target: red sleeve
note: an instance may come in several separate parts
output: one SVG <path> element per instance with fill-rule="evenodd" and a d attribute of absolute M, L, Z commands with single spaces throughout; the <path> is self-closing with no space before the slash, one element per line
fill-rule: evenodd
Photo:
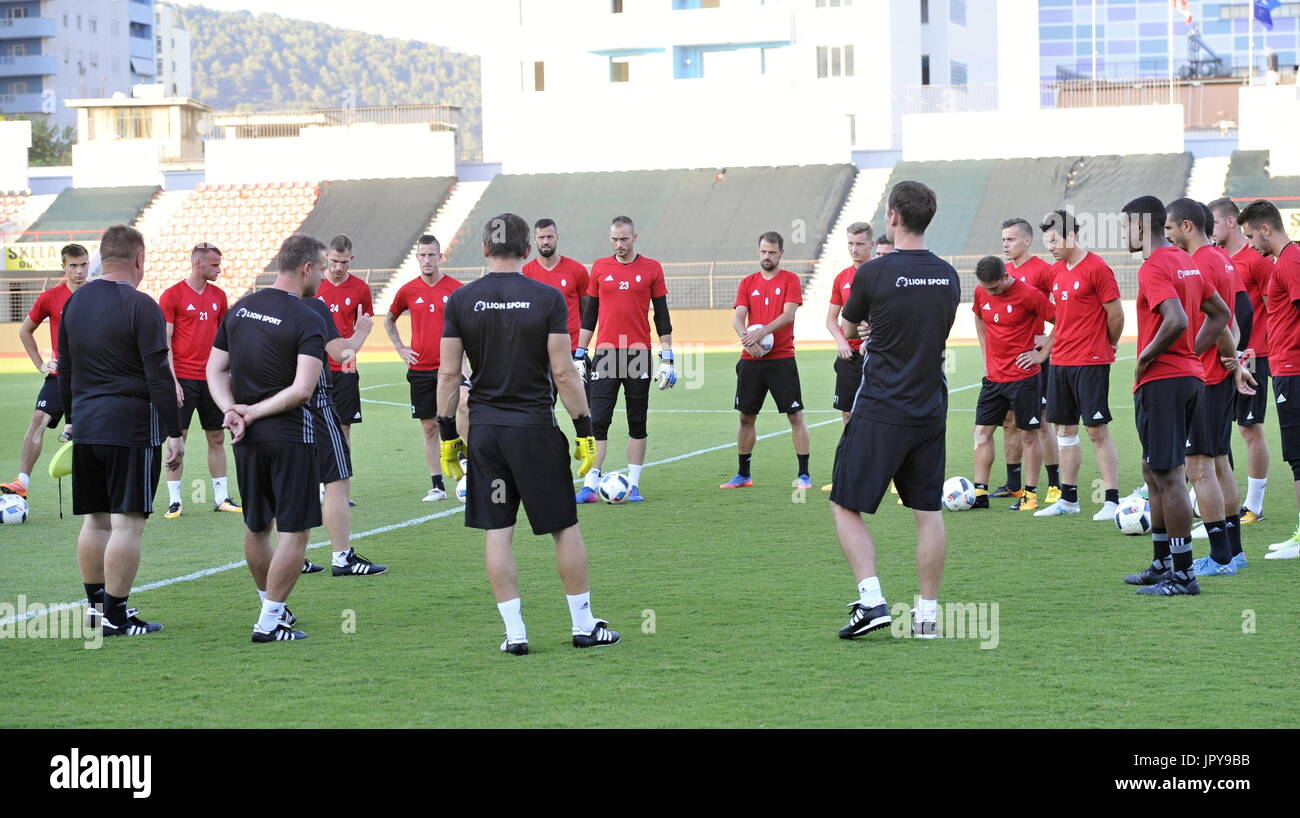
<path fill-rule="evenodd" d="M 1288 301 L 1294 304 L 1300 301 L 1300 264 L 1290 259 L 1286 264 L 1278 264 L 1273 272 L 1275 276 L 1281 275 L 1283 285 L 1286 291 Z"/>
<path fill-rule="evenodd" d="M 1141 265 L 1139 272 L 1139 286 L 1146 297 L 1149 309 L 1152 313 L 1159 314 L 1159 305 L 1169 299 L 1179 299 L 1179 295 L 1172 282 L 1172 278 L 1167 270 L 1155 262 L 1149 260 Z M 1214 292 L 1213 287 L 1205 287 L 1205 291 Z"/>
<path fill-rule="evenodd" d="M 651 298 L 666 296 L 668 292 L 662 268 L 658 263 L 656 263 L 651 284 Z"/>
<path fill-rule="evenodd" d="M 371 287 L 363 282 L 363 290 L 359 300 L 361 306 L 362 306 L 364 314 L 373 316 L 374 311 Z"/>
<path fill-rule="evenodd" d="M 802 304 L 802 295 L 800 279 L 797 275 L 791 273 L 788 277 L 790 282 L 787 287 L 787 289 L 783 303 L 789 303 Z"/>
<path fill-rule="evenodd" d="M 590 282 L 590 276 L 586 266 L 579 262 L 575 262 L 578 268 L 576 279 L 578 283 L 577 290 L 579 297 L 588 294 L 588 290 Z"/>
<path fill-rule="evenodd" d="M 739 282 L 735 302 L 733 307 L 744 307 L 748 309 L 750 305 L 746 291 L 747 277 Z"/>
<path fill-rule="evenodd" d="M 1034 290 L 1035 298 L 1035 311 L 1038 317 L 1044 321 L 1054 323 L 1056 311 L 1055 306 L 1052 301 L 1043 295 L 1041 291 Z"/>
<path fill-rule="evenodd" d="M 48 306 L 49 299 L 46 294 L 50 291 L 45 291 L 38 296 L 27 316 L 35 324 L 39 326 L 49 315 Z"/>
<path fill-rule="evenodd" d="M 1120 299 L 1121 295 L 1113 270 L 1107 265 L 1099 260 L 1093 274 L 1093 285 L 1099 300 L 1102 304 Z"/>
<path fill-rule="evenodd" d="M 395 319 L 407 310 L 407 299 L 406 288 L 405 285 L 399 289 L 389 309 L 389 315 Z"/>
<path fill-rule="evenodd" d="M 218 312 L 215 320 L 219 323 L 224 320 L 224 318 L 228 311 L 228 298 L 223 290 L 218 301 Z"/>
<path fill-rule="evenodd" d="M 981 310 L 981 293 L 984 288 L 977 286 L 974 291 L 973 296 L 971 311 L 976 316 L 976 320 L 982 321 Z"/>
<path fill-rule="evenodd" d="M 159 304 L 166 323 L 175 324 L 176 304 L 176 298 L 173 291 L 169 288 L 160 297 Z"/>
<path fill-rule="evenodd" d="M 599 279 L 596 270 L 595 264 L 593 264 L 589 278 L 588 286 L 584 294 L 591 297 L 599 297 Z"/>

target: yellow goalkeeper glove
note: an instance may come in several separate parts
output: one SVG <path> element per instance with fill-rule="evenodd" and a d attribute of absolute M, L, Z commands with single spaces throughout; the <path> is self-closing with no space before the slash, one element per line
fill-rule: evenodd
<path fill-rule="evenodd" d="M 596 443 L 592 430 L 591 420 L 589 416 L 585 415 L 574 419 L 575 435 L 575 443 L 572 457 L 579 462 L 578 473 L 579 477 L 585 476 L 595 464 L 596 456 Z"/>
<path fill-rule="evenodd" d="M 435 417 L 439 426 L 441 439 L 440 450 L 440 461 L 443 474 L 450 479 L 457 481 L 464 476 L 464 471 L 459 462 L 466 457 L 466 444 L 456 431 L 454 418 Z"/>

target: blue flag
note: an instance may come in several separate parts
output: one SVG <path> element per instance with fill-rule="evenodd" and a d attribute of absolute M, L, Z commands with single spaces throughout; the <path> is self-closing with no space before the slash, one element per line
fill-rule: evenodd
<path fill-rule="evenodd" d="M 1280 0 L 1255 0 L 1254 5 L 1254 17 L 1267 29 L 1272 30 L 1273 26 L 1273 22 L 1271 13 L 1273 9 L 1278 8 L 1281 4 Z"/>

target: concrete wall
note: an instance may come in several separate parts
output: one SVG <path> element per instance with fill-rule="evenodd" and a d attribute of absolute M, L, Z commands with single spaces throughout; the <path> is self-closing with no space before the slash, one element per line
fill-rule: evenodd
<path fill-rule="evenodd" d="M 28 150 L 31 145 L 31 123 L 27 121 L 2 121 L 0 125 L 0 191 L 14 191 L 28 188 Z"/>
<path fill-rule="evenodd" d="M 73 187 L 106 187 L 148 185 L 162 185 L 164 180 L 160 165 L 162 143 L 154 140 L 123 140 L 111 142 L 90 142 L 73 144 L 72 149 Z"/>
<path fill-rule="evenodd" d="M 1300 175 L 1300 147 L 1295 136 L 1300 130 L 1300 86 L 1264 86 L 1241 88 L 1239 102 L 1239 122 L 1238 147 L 1242 150 L 1270 150 L 1270 174 L 1275 175 Z"/>
<path fill-rule="evenodd" d="M 205 177 L 208 184 L 388 178 L 453 176 L 456 171 L 454 133 L 431 131 L 427 125 L 377 125 L 363 124 L 349 127 L 315 127 L 304 129 L 298 137 L 282 138 L 209 140 L 206 144 Z"/>

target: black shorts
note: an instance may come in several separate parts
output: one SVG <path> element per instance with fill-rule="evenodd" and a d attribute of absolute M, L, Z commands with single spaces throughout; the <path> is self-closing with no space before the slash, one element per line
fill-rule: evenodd
<path fill-rule="evenodd" d="M 361 402 L 359 390 L 359 373 L 353 372 L 332 371 L 330 375 L 331 383 L 331 396 L 340 421 L 345 425 L 360 424 L 362 420 Z"/>
<path fill-rule="evenodd" d="M 592 360 L 589 375 L 590 384 L 589 403 L 597 440 L 606 439 L 608 426 L 612 419 L 620 387 L 623 391 L 630 438 L 645 439 L 650 388 L 652 381 L 652 354 L 650 350 L 621 350 L 606 348 L 597 351 Z"/>
<path fill-rule="evenodd" d="M 737 381 L 734 407 L 743 414 L 756 416 L 760 412 L 767 396 L 770 391 L 779 413 L 792 414 L 803 410 L 799 375 L 797 365 L 794 357 L 769 360 L 761 359 L 755 360 L 739 359 L 736 366 Z"/>
<path fill-rule="evenodd" d="M 1273 376 L 1273 386 L 1276 397 L 1275 402 L 1281 436 L 1283 459 L 1289 463 L 1300 463 L 1300 375 Z"/>
<path fill-rule="evenodd" d="M 466 509 L 465 523 L 467 527 L 488 530 L 508 528 L 516 524 L 518 505 L 522 502 L 534 535 L 557 533 L 578 523 L 567 439 L 558 428 L 522 427 L 478 424 L 469 438 Z"/>
<path fill-rule="evenodd" d="M 223 428 L 224 415 L 212 399 L 206 380 L 179 379 L 186 400 L 180 408 L 180 426 L 183 431 L 189 429 L 194 411 L 198 411 L 201 428 L 206 431 L 219 430 Z"/>
<path fill-rule="evenodd" d="M 1236 394 L 1235 376 L 1227 375 L 1219 384 L 1205 386 L 1191 426 L 1188 431 L 1186 454 L 1211 457 L 1225 456 L 1231 454 L 1231 438 Z"/>
<path fill-rule="evenodd" d="M 1054 424 L 1070 426 L 1078 425 L 1082 416 L 1084 426 L 1091 427 L 1110 423 L 1112 419 L 1108 403 L 1110 365 L 1099 365 L 1067 366 L 1057 365 L 1051 367 L 1048 384 L 1048 421 Z"/>
<path fill-rule="evenodd" d="M 1194 422 L 1197 406 L 1201 399 L 1204 385 L 1201 379 L 1193 377 L 1180 377 L 1153 381 L 1144 384 L 1134 393 L 1135 421 L 1143 452 L 1143 460 L 1154 471 L 1165 471 L 1184 465 L 1189 433 Z"/>
<path fill-rule="evenodd" d="M 837 354 L 834 364 L 834 371 L 836 375 L 836 382 L 832 408 L 845 412 L 851 411 L 855 399 L 862 382 L 864 362 L 860 351 L 855 351 L 849 359 L 840 358 Z"/>
<path fill-rule="evenodd" d="M 319 493 L 320 471 L 315 444 L 284 441 L 238 443 L 234 448 L 238 487 L 243 504 L 244 521 L 249 531 L 265 532 L 274 522 L 281 533 L 306 531 L 321 525 L 321 509 Z"/>
<path fill-rule="evenodd" d="M 151 514 L 163 458 L 159 447 L 130 447 L 84 444 L 77 443 L 73 448 L 72 490 L 74 515 L 101 513 L 119 514 L 134 513 Z"/>
<path fill-rule="evenodd" d="M 975 422 L 977 426 L 1002 426 L 1009 410 L 1014 413 L 1017 428 L 1024 430 L 1038 430 L 1041 425 L 1041 384 L 1039 376 L 1035 374 L 1021 380 L 1012 382 L 996 382 L 984 377 L 977 405 Z"/>
<path fill-rule="evenodd" d="M 1040 366 L 1040 371 L 1038 375 L 1041 400 L 1039 401 L 1044 408 L 1048 405 L 1047 395 L 1051 376 L 1051 367 L 1050 360 L 1045 360 Z M 1046 410 L 1041 417 L 1045 420 Z"/>
<path fill-rule="evenodd" d="M 333 406 L 322 409 L 313 409 L 315 428 L 315 445 L 319 466 L 320 482 L 327 484 L 341 480 L 348 479 L 352 476 L 352 466 L 350 458 L 350 448 L 343 434 L 340 420 Z"/>
<path fill-rule="evenodd" d="M 410 388 L 410 401 L 412 418 L 423 419 L 430 419 L 437 416 L 437 392 L 438 370 L 422 371 L 408 369 L 407 378 Z"/>
<path fill-rule="evenodd" d="M 919 511 L 936 511 L 940 510 L 946 455 L 946 424 L 941 419 L 927 425 L 908 426 L 894 425 L 854 415 L 845 427 L 835 454 L 830 501 L 854 511 L 874 514 L 892 481 L 904 505 Z"/>
<path fill-rule="evenodd" d="M 1235 421 L 1242 427 L 1261 424 L 1265 421 L 1268 402 L 1268 385 L 1270 374 L 1268 357 L 1258 357 L 1252 359 L 1248 368 L 1256 380 L 1255 395 L 1236 394 L 1235 403 Z"/>
<path fill-rule="evenodd" d="M 34 410 L 46 413 L 50 418 L 47 424 L 47 428 L 53 429 L 58 427 L 64 413 L 57 375 L 50 375 L 46 377 L 38 396 Z"/>

